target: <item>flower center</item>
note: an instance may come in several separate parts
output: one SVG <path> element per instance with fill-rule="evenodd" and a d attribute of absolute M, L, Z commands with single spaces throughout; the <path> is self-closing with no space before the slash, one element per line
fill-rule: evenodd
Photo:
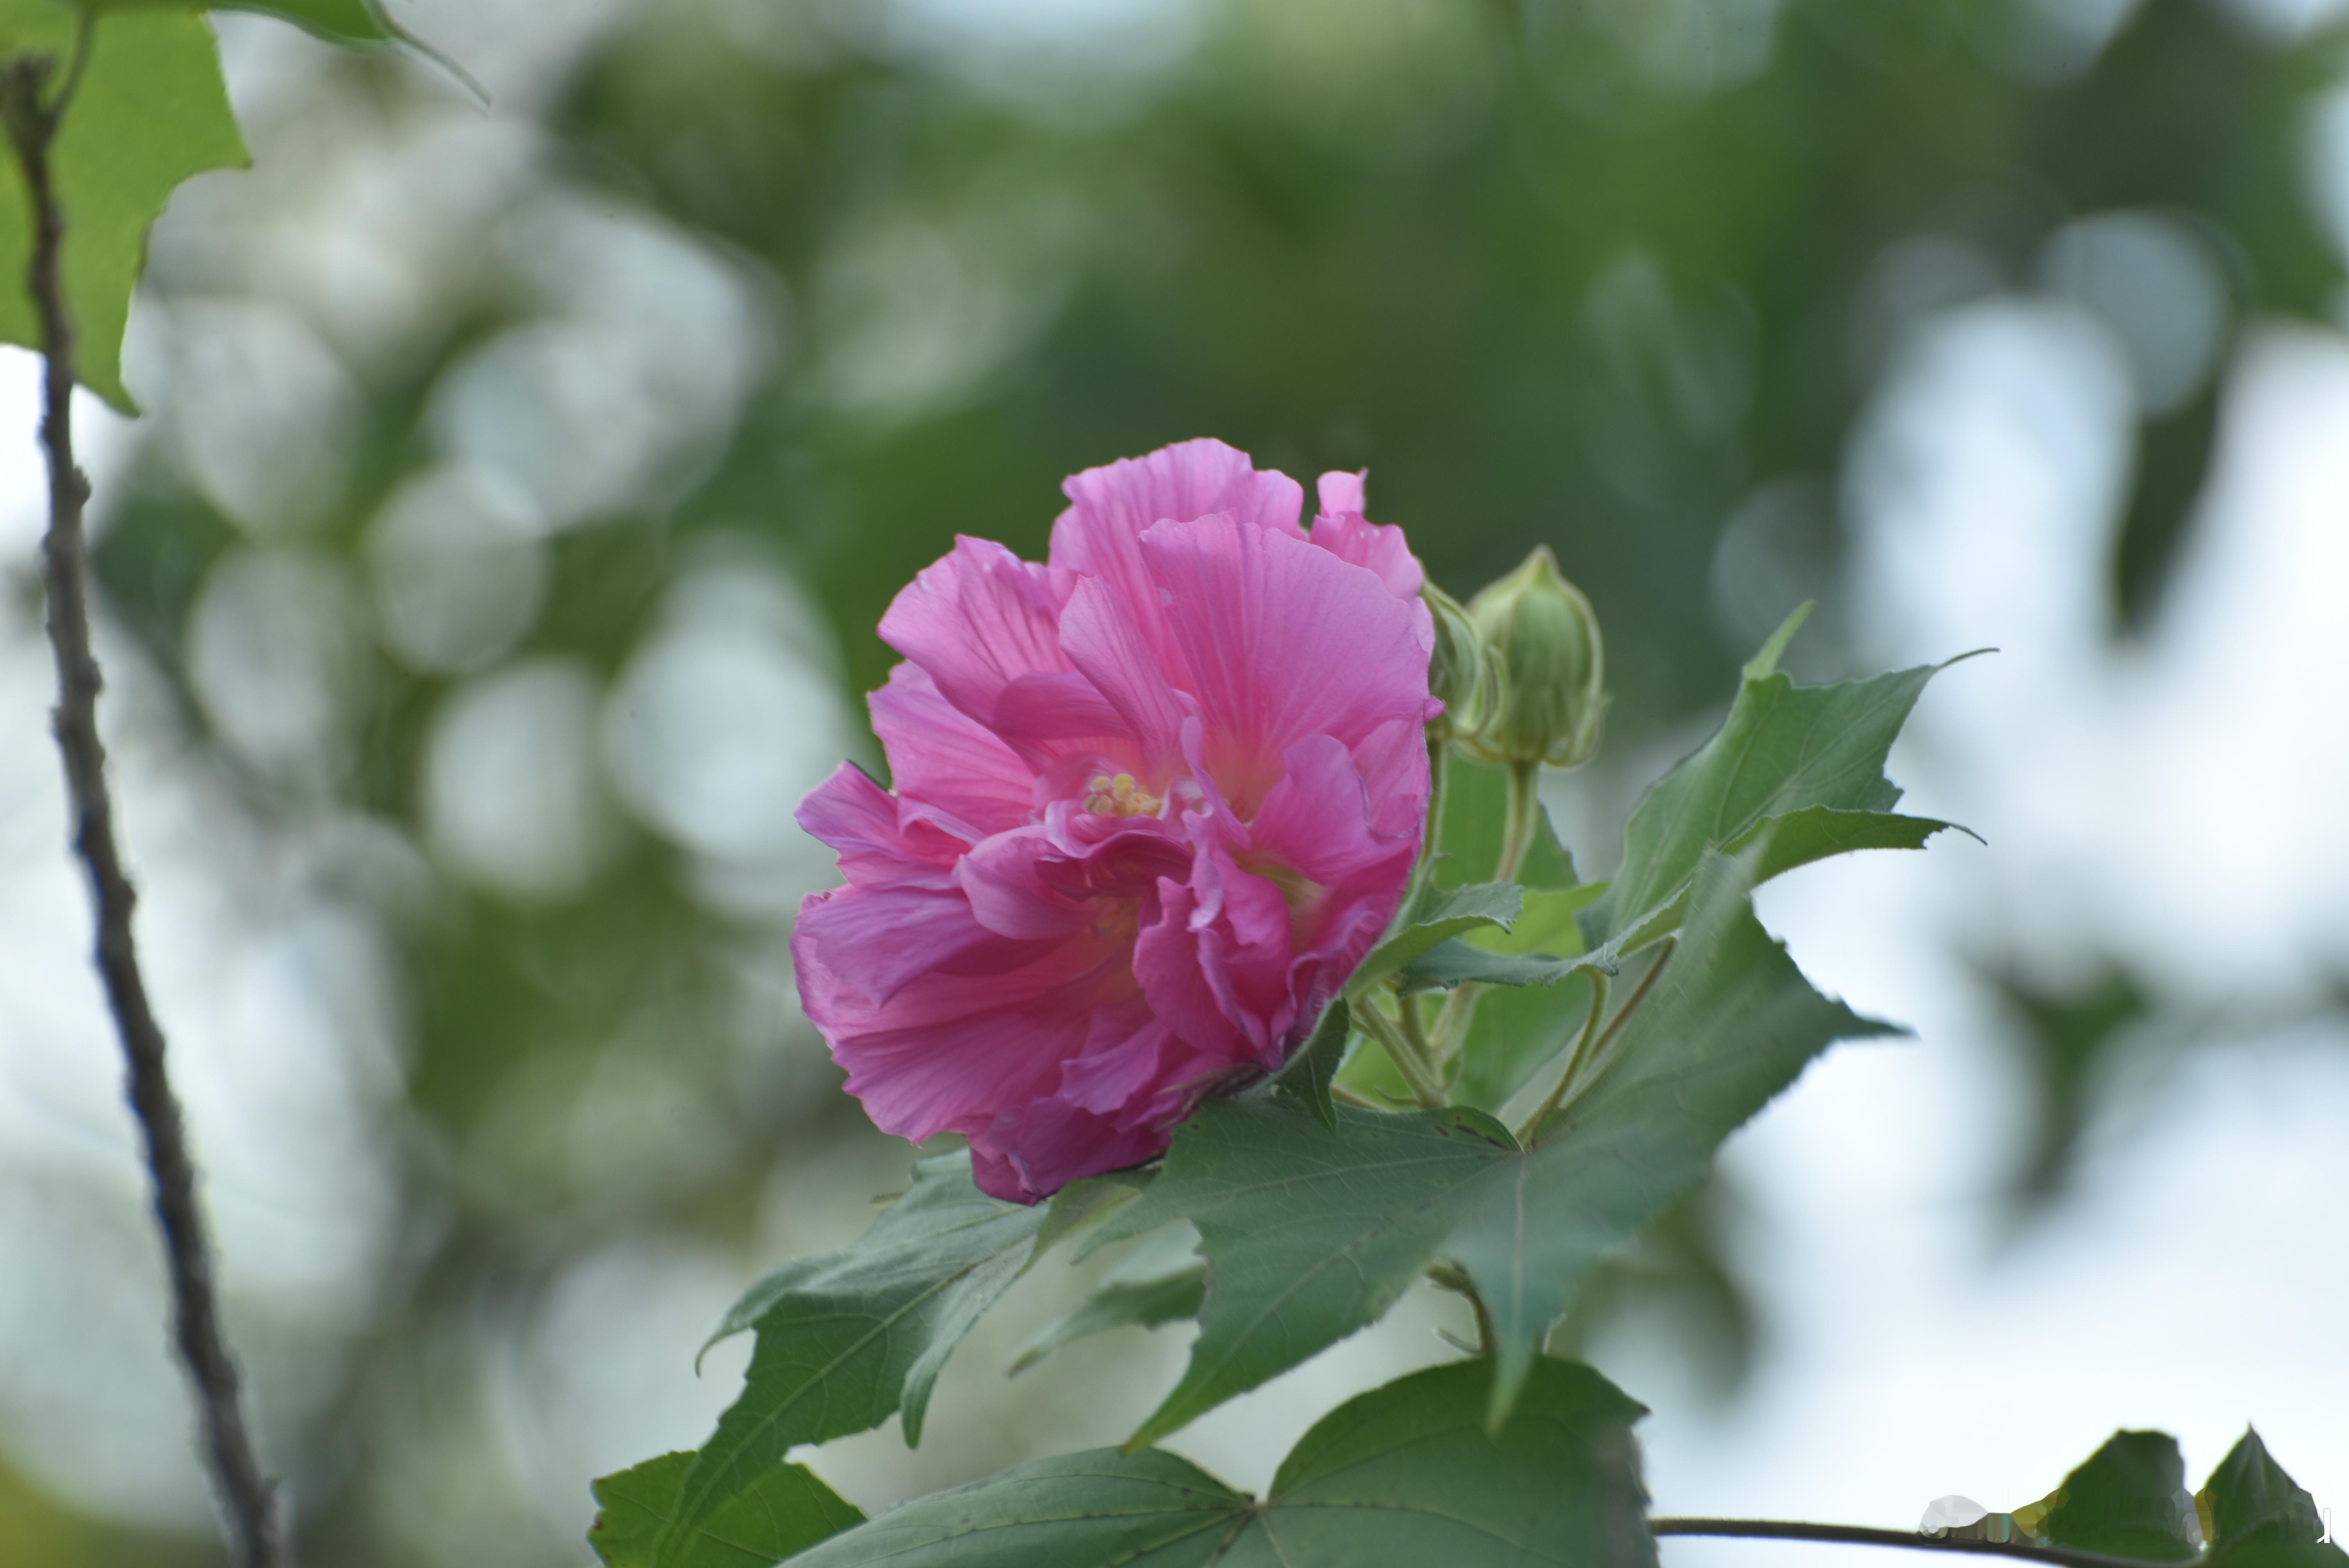
<path fill-rule="evenodd" d="M 1084 810 L 1098 815 L 1121 816 L 1155 816 L 1162 809 L 1164 799 L 1140 788 L 1133 775 L 1123 771 L 1114 775 L 1096 774 L 1087 781 Z"/>

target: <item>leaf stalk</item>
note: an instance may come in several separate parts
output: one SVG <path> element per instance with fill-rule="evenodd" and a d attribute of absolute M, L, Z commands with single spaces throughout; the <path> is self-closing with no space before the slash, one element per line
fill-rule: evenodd
<path fill-rule="evenodd" d="M 1355 1021 L 1383 1047 L 1422 1106 L 1427 1109 L 1441 1109 L 1449 1102 L 1431 1065 L 1402 1030 L 1397 1021 L 1368 996 L 1355 1010 Z"/>
<path fill-rule="evenodd" d="M 1806 1541 L 1827 1543 L 1900 1548 L 1912 1550 L 2009 1556 L 2064 1564 L 2068 1568 L 2147 1568 L 2145 1560 L 2023 1540 L 2002 1542 L 1858 1526 L 1757 1520 L 1668 1517 L 1650 1520 L 1650 1530 L 1656 1536 L 1688 1536 Z M 2207 1554 L 2173 1566 L 2177 1568 L 2203 1568 Z"/>

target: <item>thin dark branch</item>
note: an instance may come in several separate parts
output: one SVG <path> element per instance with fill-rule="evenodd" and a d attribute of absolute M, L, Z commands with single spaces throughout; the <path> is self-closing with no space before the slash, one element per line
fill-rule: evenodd
<path fill-rule="evenodd" d="M 75 461 L 71 422 L 75 339 L 59 273 L 66 220 L 53 181 L 50 156 L 60 118 L 90 48 L 85 27 L 72 73 L 54 101 L 43 101 L 56 62 L 45 57 L 20 56 L 0 64 L 0 108 L 29 196 L 34 243 L 26 284 L 39 315 L 45 365 L 44 413 L 40 429 L 49 481 L 50 520 L 44 544 L 48 626 L 60 686 L 53 728 L 64 762 L 77 851 L 92 887 L 97 914 L 96 960 L 127 1061 L 127 1097 L 143 1135 L 167 1263 L 176 1339 L 200 1405 L 206 1459 L 224 1506 L 239 1568 L 274 1568 L 280 1563 L 271 1484 L 257 1463 L 242 1409 L 237 1375 L 219 1325 L 211 1253 L 180 1106 L 168 1078 L 165 1044 L 143 983 L 131 928 L 136 894 L 119 856 L 95 713 L 102 678 L 91 648 L 88 601 L 88 550 L 83 518 L 90 487 Z"/>
<path fill-rule="evenodd" d="M 1676 1535 L 1785 1540 L 2013 1557 L 2063 1564 L 2069 1568 L 2153 1568 L 2146 1561 L 2023 1540 L 1994 1541 L 1866 1527 L 1777 1521 L 1695 1518 L 1660 1518 L 1650 1521 L 1651 1531 L 1658 1537 Z M 2198 1568 L 2200 1558 L 2169 1568 Z"/>

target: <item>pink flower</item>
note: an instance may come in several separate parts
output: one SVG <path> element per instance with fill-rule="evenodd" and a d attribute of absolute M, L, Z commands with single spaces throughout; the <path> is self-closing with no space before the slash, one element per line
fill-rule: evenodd
<path fill-rule="evenodd" d="M 870 705 L 897 787 L 894 795 L 846 763 L 802 803 L 798 820 L 836 851 L 848 884 L 804 902 L 792 944 L 802 1002 L 877 1125 L 916 1141 L 952 1130 L 968 1140 L 979 1185 L 1003 1198 L 1030 1202 L 1079 1178 L 1151 1159 L 1202 1097 L 1278 1068 L 1384 929 L 1401 900 L 1421 842 L 1430 779 L 1424 744 L 1432 626 L 1402 531 L 1363 519 L 1361 475 L 1325 474 L 1311 534 L 1300 528 L 1301 487 L 1217 441 L 1195 440 L 1071 477 L 1043 566 L 967 536 L 896 597 L 879 633 L 905 658 Z"/>

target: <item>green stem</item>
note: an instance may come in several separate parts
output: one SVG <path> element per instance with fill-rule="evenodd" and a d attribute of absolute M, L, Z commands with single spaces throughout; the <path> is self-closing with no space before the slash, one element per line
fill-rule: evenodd
<path fill-rule="evenodd" d="M 1665 939 L 1658 954 L 1629 998 L 1587 1047 L 1578 1043 L 1566 1076 L 1516 1134 L 1521 1143 L 1529 1144 L 1537 1135 L 1544 1121 L 1570 1104 L 1595 1077 L 1613 1040 L 1646 1001 L 1676 948 L 1677 937 Z M 1603 982 L 1604 976 L 1593 972 L 1594 985 Z M 1603 1000 L 1603 991 L 1599 993 L 1594 1004 L 1595 1018 L 1597 1000 Z"/>
<path fill-rule="evenodd" d="M 1530 846 L 1540 810 L 1537 785 L 1538 763 L 1519 761 L 1510 764 L 1506 832 L 1494 880 L 1504 882 L 1516 881 Z"/>
<path fill-rule="evenodd" d="M 1464 1272 L 1451 1263 L 1437 1263 L 1428 1269 L 1428 1278 L 1438 1287 L 1462 1295 L 1471 1306 L 1479 1337 L 1476 1354 L 1488 1357 L 1493 1354 L 1498 1338 L 1490 1314 L 1473 1281 Z"/>
<path fill-rule="evenodd" d="M 1516 1131 L 1520 1144 L 1525 1143 L 1540 1125 L 1561 1105 L 1583 1074 L 1595 1050 L 1607 1006 L 1609 992 L 1608 976 L 1593 969 L 1589 975 L 1591 998 L 1585 1024 L 1568 1057 L 1559 1081 Z"/>
<path fill-rule="evenodd" d="M 1432 874 L 1439 846 L 1448 794 L 1449 743 L 1431 737 L 1427 740 L 1431 780 L 1426 820 L 1422 844 L 1410 885 L 1414 896 Z"/>
<path fill-rule="evenodd" d="M 1354 1011 L 1354 1021 L 1386 1050 L 1387 1054 L 1423 1107 L 1438 1109 L 1448 1103 L 1440 1084 L 1410 1040 L 1402 1034 L 1395 1019 L 1384 1013 L 1371 998 L 1365 996 Z"/>
<path fill-rule="evenodd" d="M 1516 882 L 1531 846 L 1540 811 L 1537 785 L 1538 763 L 1518 762 L 1510 764 L 1506 835 L 1495 874 L 1495 882 Z M 1472 982 L 1460 984 L 1447 996 L 1432 1031 L 1432 1056 L 1438 1064 L 1446 1061 L 1464 1047 L 1483 987 Z"/>

